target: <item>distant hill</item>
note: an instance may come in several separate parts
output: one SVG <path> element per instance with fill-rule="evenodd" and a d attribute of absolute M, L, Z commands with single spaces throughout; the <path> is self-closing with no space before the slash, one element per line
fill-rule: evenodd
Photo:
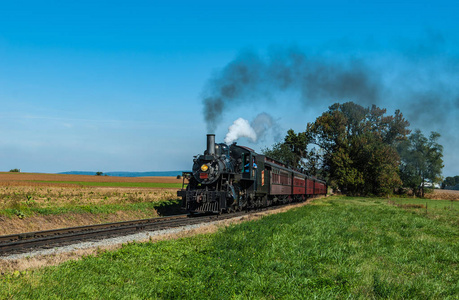
<path fill-rule="evenodd" d="M 182 171 L 155 171 L 150 172 L 104 172 L 103 175 L 111 176 L 124 177 L 137 177 L 158 176 L 173 176 L 182 175 Z M 58 174 L 86 175 L 96 175 L 97 172 L 87 171 L 70 171 L 66 172 L 62 172 Z"/>

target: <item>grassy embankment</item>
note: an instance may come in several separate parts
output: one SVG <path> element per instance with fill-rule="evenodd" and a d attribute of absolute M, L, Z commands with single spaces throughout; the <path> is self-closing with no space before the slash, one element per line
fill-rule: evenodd
<path fill-rule="evenodd" d="M 291 299 L 306 298 L 390 298 L 421 299 L 444 298 L 457 299 L 459 295 L 459 228 L 452 219 L 458 219 L 458 207 L 431 209 L 425 214 L 425 208 L 403 208 L 388 204 L 386 199 L 375 199 L 332 197 L 285 213 L 269 216 L 257 221 L 248 222 L 220 229 L 218 233 L 155 243 L 130 244 L 117 251 L 101 253 L 97 256 L 89 256 L 80 261 L 67 262 L 59 266 L 20 273 L 7 274 L 0 278 L 0 298 L 101 298 L 162 298 L 166 299 L 183 298 L 250 298 L 264 299 L 285 298 Z M 454 213 L 442 214 L 449 211 Z"/>

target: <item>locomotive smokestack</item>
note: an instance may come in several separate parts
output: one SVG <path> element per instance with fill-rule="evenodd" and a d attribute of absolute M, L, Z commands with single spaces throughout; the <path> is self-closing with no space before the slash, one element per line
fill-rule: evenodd
<path fill-rule="evenodd" d="M 210 155 L 214 155 L 215 153 L 215 134 L 207 134 L 207 154 Z"/>

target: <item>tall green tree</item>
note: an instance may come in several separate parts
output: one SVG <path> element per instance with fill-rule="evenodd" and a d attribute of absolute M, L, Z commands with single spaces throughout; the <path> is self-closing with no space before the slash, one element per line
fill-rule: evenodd
<path fill-rule="evenodd" d="M 284 143 L 293 154 L 292 158 L 293 157 L 291 165 L 294 167 L 303 167 L 304 165 L 303 158 L 307 157 L 307 146 L 309 142 L 307 137 L 304 132 L 295 133 L 291 128 L 287 133 L 286 137 L 284 139 Z"/>
<path fill-rule="evenodd" d="M 311 175 L 327 180 L 326 174 L 323 171 L 323 167 L 322 156 L 320 150 L 315 148 L 312 148 L 308 153 L 306 158 L 304 161 L 305 168 L 308 172 Z"/>
<path fill-rule="evenodd" d="M 282 162 L 294 168 L 303 169 L 307 170 L 310 175 L 324 178 L 322 170 L 322 162 L 320 152 L 314 148 L 308 150 L 308 140 L 305 132 L 295 133 L 291 128 L 282 142 L 275 143 L 271 148 L 266 148 L 261 151 L 263 154 L 278 161 Z"/>
<path fill-rule="evenodd" d="M 322 158 L 323 170 L 329 179 L 333 182 L 343 191 L 353 194 L 386 194 L 391 192 L 393 188 L 400 185 L 401 181 L 398 173 L 399 157 L 395 147 L 398 142 L 404 140 L 409 132 L 408 128 L 409 124 L 404 118 L 400 111 L 396 111 L 394 116 L 386 116 L 386 110 L 374 105 L 366 108 L 352 102 L 341 104 L 337 103 L 332 106 L 312 123 L 307 123 L 306 137 L 309 142 L 319 147 L 322 152 Z"/>
<path fill-rule="evenodd" d="M 294 130 L 290 129 L 285 137 L 283 142 L 277 143 L 272 146 L 272 148 L 266 148 L 262 150 L 262 153 L 267 156 L 285 163 L 292 167 L 297 168 L 304 168 L 307 163 L 303 159 L 308 157 L 308 153 L 307 146 L 309 142 L 308 138 L 305 132 L 300 132 L 296 134 Z"/>
<path fill-rule="evenodd" d="M 417 128 L 409 137 L 406 141 L 400 143 L 398 147 L 398 151 L 401 157 L 400 172 L 401 178 L 405 186 L 416 192 L 422 197 L 424 196 L 424 184 L 427 180 L 432 183 L 437 183 L 441 181 L 441 173 L 443 166 L 443 147 L 438 142 L 440 134 L 436 132 L 432 132 L 428 138 L 423 135 L 421 131 Z"/>
<path fill-rule="evenodd" d="M 396 149 L 396 145 L 407 138 L 409 124 L 398 109 L 393 116 L 386 115 L 386 110 L 374 105 L 366 108 L 352 102 L 341 103 L 335 103 L 314 122 L 308 124 L 305 132 L 296 133 L 292 130 L 289 130 L 283 142 L 276 144 L 270 149 L 265 149 L 265 154 L 296 167 L 305 167 L 310 174 L 322 177 L 345 192 L 353 194 L 387 194 L 402 183 L 398 174 L 400 158 Z"/>
<path fill-rule="evenodd" d="M 443 148 L 438 142 L 440 135 L 434 132 L 426 139 L 418 129 L 410 135 L 409 123 L 398 109 L 393 115 L 386 115 L 386 110 L 373 105 L 367 108 L 349 101 L 342 104 L 338 103 L 334 104 L 313 122 L 307 124 L 306 131 L 297 133 L 290 129 L 282 142 L 274 145 L 272 149 L 265 149 L 265 154 L 295 167 L 304 167 L 313 175 L 318 175 L 348 194 L 367 194 L 384 195 L 392 192 L 394 188 L 402 186 L 409 187 L 416 191 L 420 185 L 419 195 L 424 196 L 423 183 L 427 181 L 434 183 L 439 182 L 443 166 L 442 153 Z"/>
<path fill-rule="evenodd" d="M 261 151 L 263 154 L 271 158 L 284 163 L 290 166 L 296 167 L 300 167 L 297 164 L 299 160 L 299 158 L 291 151 L 291 147 L 283 142 L 280 142 L 275 144 L 270 148 L 266 148 Z"/>

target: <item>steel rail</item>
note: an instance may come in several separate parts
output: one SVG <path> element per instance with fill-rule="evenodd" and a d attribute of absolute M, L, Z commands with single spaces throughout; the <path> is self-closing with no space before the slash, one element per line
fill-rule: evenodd
<path fill-rule="evenodd" d="M 186 215 L 129 221 L 103 224 L 91 225 L 75 227 L 18 234 L 4 236 L 0 236 L 0 256 L 25 252 L 38 249 L 46 249 L 92 240 L 98 240 L 106 238 L 131 234 L 144 231 L 155 231 L 202 223 L 206 223 L 215 220 L 221 220 L 236 217 L 245 213 L 241 212 L 239 213 L 220 215 L 205 215 L 191 218 Z"/>
<path fill-rule="evenodd" d="M 95 230 L 104 229 L 112 227 L 128 226 L 135 224 L 144 224 L 160 222 L 164 220 L 168 220 L 180 218 L 184 218 L 188 215 L 179 215 L 177 216 L 145 219 L 124 221 L 120 222 L 106 223 L 63 228 L 40 231 L 21 233 L 0 236 L 0 243 L 10 242 L 47 237 L 69 233 L 69 234 L 79 232 Z"/>
<path fill-rule="evenodd" d="M 6 235 L 0 236 L 0 256 L 3 256 L 16 253 L 21 253 L 36 249 L 51 248 L 91 240 L 98 240 L 106 238 L 125 235 L 148 230 L 153 231 L 209 222 L 219 220 L 223 220 L 245 215 L 254 214 L 261 211 L 271 210 L 297 203 L 288 203 L 290 204 L 279 205 L 246 211 L 217 215 L 213 214 L 209 215 L 200 215 L 192 217 L 186 214 L 167 217 L 154 218 L 119 222 L 99 224 L 57 229 L 23 233 Z"/>
<path fill-rule="evenodd" d="M 178 216 L 138 220 L 101 224 L 75 227 L 25 233 L 4 236 L 0 236 L 0 256 L 6 254 L 22 252 L 27 249 L 39 247 L 50 248 L 58 246 L 62 244 L 66 245 L 91 239 L 100 239 L 110 237 L 123 235 L 153 228 L 158 230 L 166 228 L 181 226 L 180 224 L 186 223 L 187 215 L 180 215 Z"/>

